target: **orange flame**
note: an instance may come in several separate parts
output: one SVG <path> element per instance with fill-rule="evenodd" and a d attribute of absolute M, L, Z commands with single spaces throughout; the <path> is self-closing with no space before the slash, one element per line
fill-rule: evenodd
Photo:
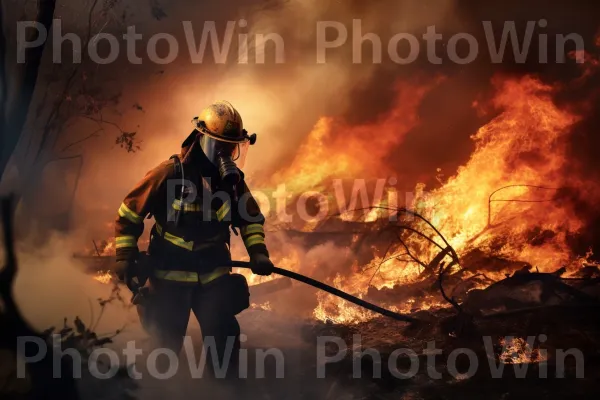
<path fill-rule="evenodd" d="M 324 117 L 319 120 L 299 149 L 292 163 L 284 170 L 274 174 L 270 183 L 274 185 L 285 181 L 288 190 L 297 193 L 312 190 L 324 189 L 326 184 L 332 179 L 354 178 L 358 176 L 364 178 L 379 177 L 390 171 L 382 161 L 391 149 L 401 143 L 405 134 L 418 124 L 417 109 L 423 98 L 443 78 L 437 78 L 422 86 L 412 85 L 397 86 L 397 97 L 391 112 L 381 116 L 374 124 L 351 126 L 333 118 Z"/>
<path fill-rule="evenodd" d="M 556 188 L 582 184 L 572 177 L 563 176 L 566 164 L 566 139 L 573 124 L 578 121 L 578 117 L 557 107 L 552 100 L 553 89 L 530 77 L 515 80 L 494 80 L 498 92 L 492 104 L 503 111 L 473 136 L 476 148 L 469 161 L 441 188 L 417 200 L 415 206 L 429 216 L 434 225 L 441 230 L 455 249 L 460 252 L 472 247 L 489 248 L 489 242 L 499 237 L 504 238 L 504 245 L 498 253 L 513 259 L 527 261 L 543 270 L 553 268 L 560 264 L 569 264 L 574 261 L 565 242 L 567 232 L 576 232 L 584 225 L 572 212 L 571 205 L 551 201 Z M 555 237 L 540 245 L 530 245 L 527 236 L 533 228 L 555 232 Z M 547 188 L 541 189 L 519 186 L 524 184 L 539 185 Z M 490 195 L 500 188 L 516 185 L 496 194 L 492 199 Z"/>
<path fill-rule="evenodd" d="M 430 220 L 442 233 L 459 255 L 476 248 L 488 253 L 530 263 L 544 272 L 565 265 L 573 269 L 580 267 L 581 261 L 570 252 L 566 242 L 568 234 L 575 233 L 583 227 L 583 222 L 575 215 L 571 203 L 556 200 L 557 190 L 564 187 L 579 187 L 583 184 L 575 178 L 565 176 L 567 140 L 572 126 L 581 118 L 570 111 L 558 108 L 552 99 L 555 89 L 529 76 L 518 79 L 497 77 L 492 81 L 497 91 L 491 105 L 499 114 L 473 135 L 475 149 L 469 160 L 438 189 L 425 193 L 423 184 L 417 187 L 413 208 Z M 393 148 L 401 143 L 403 135 L 418 124 L 417 109 L 423 97 L 435 83 L 416 88 L 411 86 L 399 87 L 395 109 L 372 124 L 352 128 L 331 118 L 321 118 L 290 166 L 273 177 L 275 182 L 284 182 L 297 193 L 325 188 L 332 178 L 381 176 L 388 172 L 382 162 Z M 377 257 L 361 269 L 354 265 L 350 274 L 338 274 L 332 282 L 334 286 L 359 296 L 364 295 L 369 286 L 384 288 L 417 280 L 423 267 L 412 260 L 402 261 L 392 257 L 388 261 Z M 363 321 L 372 318 L 372 314 L 327 294 L 320 293 L 314 315 L 318 319 L 346 323 Z M 426 262 L 431 261 L 441 249 L 414 234 L 406 244 L 415 250 L 415 255 Z M 418 309 L 443 306 L 437 300 L 420 299 Z M 435 236 L 423 221 L 417 220 L 414 226 L 420 231 Z M 392 305 L 396 310 L 407 311 L 416 305 L 412 302 Z M 384 216 L 375 210 L 367 216 L 366 221 L 373 221 Z M 374 276 L 363 271 L 380 271 Z"/>
<path fill-rule="evenodd" d="M 100 271 L 95 275 L 93 279 L 103 284 L 109 284 L 113 281 L 113 277 L 111 273 L 107 271 Z"/>
<path fill-rule="evenodd" d="M 546 357 L 543 356 L 537 348 L 532 348 L 524 338 L 515 337 L 508 341 L 505 337 L 500 339 L 500 346 L 502 346 L 503 350 L 499 357 L 500 361 L 505 364 L 519 364 L 540 363 L 546 361 Z"/>

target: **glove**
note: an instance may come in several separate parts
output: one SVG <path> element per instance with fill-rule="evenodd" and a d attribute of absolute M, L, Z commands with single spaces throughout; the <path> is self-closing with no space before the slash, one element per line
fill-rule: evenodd
<path fill-rule="evenodd" d="M 250 258 L 251 270 L 254 274 L 264 276 L 268 276 L 272 274 L 274 266 L 273 264 L 267 255 L 260 253 L 256 254 L 252 254 Z"/>
<path fill-rule="evenodd" d="M 115 272 L 119 280 L 124 283 L 132 292 L 136 293 L 142 285 L 140 284 L 138 266 L 135 261 L 127 260 L 122 260 L 116 262 Z"/>

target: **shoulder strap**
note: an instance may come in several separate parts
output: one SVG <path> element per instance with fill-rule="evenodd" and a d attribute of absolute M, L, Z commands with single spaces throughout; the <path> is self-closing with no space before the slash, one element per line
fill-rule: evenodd
<path fill-rule="evenodd" d="M 183 198 L 185 187 L 185 177 L 182 163 L 179 155 L 175 154 L 169 158 L 174 160 L 174 168 L 175 178 L 180 177 L 181 179 L 181 189 L 180 200 L 184 199 Z M 175 217 L 175 225 L 178 227 L 182 208 L 181 206 L 176 212 Z M 164 229 L 163 234 L 164 236 Z"/>
<path fill-rule="evenodd" d="M 170 160 L 174 160 L 174 167 L 175 177 L 181 176 L 183 179 L 183 169 L 181 160 L 178 154 L 177 154 L 170 156 Z"/>

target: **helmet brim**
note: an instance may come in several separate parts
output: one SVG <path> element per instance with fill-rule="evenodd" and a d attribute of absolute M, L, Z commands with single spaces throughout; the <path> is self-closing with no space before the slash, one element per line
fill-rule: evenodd
<path fill-rule="evenodd" d="M 246 142 L 244 141 L 249 141 L 249 137 L 245 136 L 243 136 L 237 139 L 222 136 L 209 131 L 208 129 L 204 128 L 198 127 L 198 131 L 203 134 L 207 135 L 216 140 L 225 142 L 232 143 L 240 144 Z"/>

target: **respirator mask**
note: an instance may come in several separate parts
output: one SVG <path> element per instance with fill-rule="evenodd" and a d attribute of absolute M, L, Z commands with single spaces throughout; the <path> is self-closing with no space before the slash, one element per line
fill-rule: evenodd
<path fill-rule="evenodd" d="M 233 142 L 221 140 L 204 133 L 199 137 L 199 144 L 208 160 L 218 168 L 221 181 L 228 186 L 233 186 L 239 183 L 241 179 L 238 167 L 243 169 L 248 148 L 255 136 L 248 138 L 241 142 Z"/>

